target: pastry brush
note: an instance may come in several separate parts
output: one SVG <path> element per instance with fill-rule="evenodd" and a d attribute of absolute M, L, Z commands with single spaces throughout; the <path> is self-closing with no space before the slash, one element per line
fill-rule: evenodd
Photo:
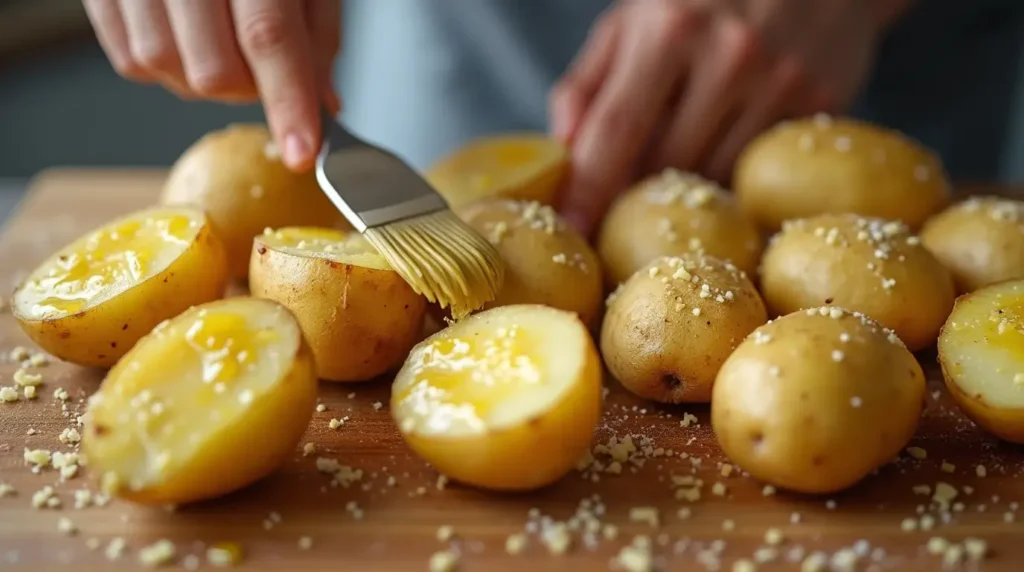
<path fill-rule="evenodd" d="M 356 136 L 325 112 L 323 122 L 323 144 L 316 162 L 316 176 L 322 190 L 344 216 L 412 287 L 430 301 L 451 308 L 453 317 L 460 318 L 496 297 L 504 279 L 504 265 L 495 247 L 455 215 L 443 197 L 409 165 L 392 152 L 371 144 Z"/>

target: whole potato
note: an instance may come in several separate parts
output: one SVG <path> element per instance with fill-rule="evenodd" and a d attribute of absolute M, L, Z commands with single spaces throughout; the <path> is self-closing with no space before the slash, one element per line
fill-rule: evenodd
<path fill-rule="evenodd" d="M 296 174 L 285 166 L 267 128 L 262 125 L 238 124 L 207 134 L 186 150 L 173 166 L 165 183 L 160 200 L 166 204 L 190 204 L 205 210 L 212 222 L 215 231 L 226 245 L 231 276 L 243 280 L 247 275 L 253 238 L 267 228 L 302 225 L 349 228 L 339 212 L 321 192 L 313 172 Z"/>
<path fill-rule="evenodd" d="M 713 183 L 698 176 L 669 169 L 644 181 L 615 201 L 603 223 L 597 241 L 597 248 L 609 284 L 616 285 L 626 280 L 635 272 L 660 256 L 676 256 L 691 252 L 702 253 L 729 261 L 742 270 L 751 274 L 755 272 L 762 248 L 761 236 L 753 221 L 741 212 L 733 196 Z"/>
<path fill-rule="evenodd" d="M 603 282 L 598 258 L 584 238 L 566 224 L 554 210 L 538 203 L 496 199 L 475 202 L 457 210 L 459 216 L 494 245 L 505 262 L 505 278 L 503 286 L 495 300 L 487 304 L 487 308 L 516 304 L 541 304 L 577 313 L 585 324 L 595 325 L 603 302 Z"/>
<path fill-rule="evenodd" d="M 1024 278 L 1024 202 L 996 197 L 975 197 L 952 206 L 928 221 L 922 231 L 921 238 L 924 245 L 931 252 L 951 271 L 960 292 L 970 292 L 987 285 L 1011 279 Z"/>
<path fill-rule="evenodd" d="M 713 382 L 721 364 L 743 338 L 767 320 L 765 307 L 759 294 L 745 274 L 730 263 L 699 254 L 687 254 L 680 257 L 664 257 L 657 259 L 633 275 L 610 296 L 601 331 L 600 346 L 608 370 L 625 388 L 644 398 L 666 403 L 705 402 L 710 399 Z"/>
<path fill-rule="evenodd" d="M 866 314 L 896 332 L 913 352 L 932 345 L 953 305 L 955 291 L 951 274 L 922 245 L 918 237 L 912 235 L 904 223 L 847 215 L 826 215 L 787 222 L 782 232 L 774 237 L 765 252 L 761 270 L 761 291 L 772 315 L 783 315 L 802 309 L 823 305 L 834 305 Z"/>
<path fill-rule="evenodd" d="M 830 493 L 852 486 L 874 469 L 894 458 L 912 437 L 924 406 L 926 383 L 921 367 L 895 334 L 865 316 L 832 306 L 803 310 L 785 316 L 756 329 L 725 362 L 715 381 L 711 409 L 712 426 L 725 455 L 755 477 L 782 488 L 808 493 Z"/>
<path fill-rule="evenodd" d="M 733 183 L 741 205 L 768 231 L 778 230 L 786 220 L 826 214 L 852 213 L 901 221 L 918 230 L 928 217 L 945 206 L 950 198 L 950 184 L 938 157 L 929 150 L 898 132 L 855 120 L 817 116 L 783 123 L 761 135 L 749 144 L 737 161 Z"/>

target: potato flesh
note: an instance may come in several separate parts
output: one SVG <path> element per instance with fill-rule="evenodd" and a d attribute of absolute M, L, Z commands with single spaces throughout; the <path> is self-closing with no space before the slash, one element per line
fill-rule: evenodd
<path fill-rule="evenodd" d="M 225 427 L 243 420 L 250 405 L 258 400 L 276 384 L 290 366 L 289 351 L 294 352 L 299 334 L 295 327 L 283 327 L 285 311 L 279 307 L 268 313 L 246 311 L 245 302 L 229 301 L 217 309 L 199 309 L 158 327 L 150 338 L 145 339 L 130 356 L 131 360 L 114 370 L 90 403 L 88 436 L 96 435 L 89 444 L 90 455 L 101 458 L 108 486 L 139 490 L 171 479 L 209 439 Z"/>
<path fill-rule="evenodd" d="M 187 249 L 205 222 L 198 211 L 162 209 L 143 213 L 136 217 L 117 221 L 84 237 L 48 260 L 30 278 L 17 295 L 16 303 L 25 318 L 40 320 L 75 314 L 112 298 L 162 271 Z"/>
<path fill-rule="evenodd" d="M 581 351 L 574 351 L 573 333 L 562 323 L 523 314 L 521 323 L 515 313 L 497 313 L 497 320 L 480 320 L 473 323 L 457 323 L 414 349 L 395 383 L 393 404 L 403 432 L 449 436 L 482 434 L 488 431 L 514 426 L 540 415 L 553 406 L 576 379 L 581 363 L 557 355 L 571 356 L 580 355 Z M 511 305 L 500 310 L 519 308 Z"/>
<path fill-rule="evenodd" d="M 1004 408 L 1024 408 L 1024 282 L 1011 282 L 983 289 L 961 299 L 950 316 L 939 340 L 940 357 L 945 371 L 959 388 L 969 396 L 982 398 L 990 406 Z"/>
<path fill-rule="evenodd" d="M 473 142 L 449 157 L 441 161 L 430 170 L 428 177 L 443 194 L 458 203 L 464 204 L 475 199 L 503 194 L 542 177 L 547 170 L 554 169 L 567 158 L 566 150 L 560 144 L 545 137 L 524 135 L 501 137 Z M 530 197 L 539 200 L 543 197 Z"/>
<path fill-rule="evenodd" d="M 318 257 L 363 267 L 390 271 L 390 265 L 362 235 L 355 232 L 347 232 L 333 229 L 310 227 L 287 227 L 282 229 L 265 231 L 262 239 L 264 243 L 272 248 L 294 255 Z"/>

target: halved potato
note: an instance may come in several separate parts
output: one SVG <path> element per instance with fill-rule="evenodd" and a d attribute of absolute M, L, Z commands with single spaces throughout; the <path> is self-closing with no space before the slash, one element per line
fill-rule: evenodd
<path fill-rule="evenodd" d="M 426 177 L 454 208 L 482 198 L 499 197 L 540 202 L 549 205 L 554 203 L 558 191 L 569 169 L 569 153 L 565 146 L 541 133 L 513 133 L 476 139 L 438 162 L 428 170 Z"/>
<path fill-rule="evenodd" d="M 1016 443 L 1024 443 L 1024 279 L 988 286 L 959 298 L 938 339 L 938 355 L 946 385 L 953 399 L 968 417 L 984 429 L 1001 438 Z"/>
<path fill-rule="evenodd" d="M 36 268 L 16 290 L 11 302 L 12 310 L 21 328 L 46 351 L 64 360 L 84 366 L 110 367 L 156 325 L 194 305 L 217 299 L 223 295 L 227 279 L 225 249 L 201 211 L 184 207 L 159 207 L 136 212 L 89 233 L 61 249 Z"/>
<path fill-rule="evenodd" d="M 195 307 L 162 324 L 142 340 L 110 371 L 96 394 L 90 399 L 82 445 L 90 466 L 109 492 L 135 501 L 147 503 L 183 503 L 216 497 L 250 484 L 275 470 L 294 450 L 314 411 L 317 389 L 314 360 L 297 321 L 285 307 L 268 300 L 240 296 Z"/>
<path fill-rule="evenodd" d="M 492 309 L 467 317 L 415 346 L 392 386 L 391 411 L 409 447 L 446 476 L 468 484 L 495 490 L 531 490 L 554 482 L 570 471 L 590 444 L 601 412 L 601 362 L 587 329 L 575 314 L 539 305 L 513 305 Z"/>
<path fill-rule="evenodd" d="M 359 233 L 307 227 L 290 227 L 274 231 L 268 231 L 255 239 L 251 260 L 249 285 L 252 295 L 274 300 L 288 307 L 296 316 L 313 349 L 320 378 L 333 381 L 361 381 L 371 379 L 398 366 L 421 336 L 427 302 L 424 297 L 416 293 Z"/>

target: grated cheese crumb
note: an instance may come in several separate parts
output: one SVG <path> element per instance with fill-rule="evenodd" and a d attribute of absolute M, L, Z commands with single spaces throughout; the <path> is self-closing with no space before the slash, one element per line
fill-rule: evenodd
<path fill-rule="evenodd" d="M 450 550 L 436 552 L 432 555 L 429 561 L 429 572 L 453 572 L 457 569 L 459 559 L 456 553 Z"/>
<path fill-rule="evenodd" d="M 143 565 L 149 567 L 157 567 L 169 563 L 174 559 L 176 551 L 175 545 L 169 540 L 163 539 L 143 548 L 139 552 L 139 562 Z"/>
<path fill-rule="evenodd" d="M 520 554 L 525 550 L 527 543 L 527 535 L 520 533 L 516 533 L 507 537 L 505 544 L 505 550 L 507 554 L 514 555 Z"/>

